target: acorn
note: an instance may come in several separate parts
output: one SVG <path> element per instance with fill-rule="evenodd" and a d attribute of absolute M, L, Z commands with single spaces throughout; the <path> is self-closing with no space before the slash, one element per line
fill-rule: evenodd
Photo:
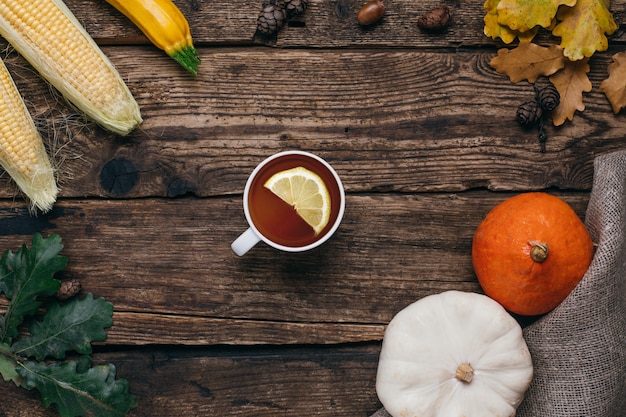
<path fill-rule="evenodd" d="M 382 0 L 370 0 L 364 4 L 357 14 L 357 20 L 360 25 L 365 26 L 371 25 L 381 20 L 384 15 L 385 11 L 384 4 Z"/>
<path fill-rule="evenodd" d="M 287 19 L 287 12 L 285 6 L 285 2 L 282 0 L 268 0 L 263 3 L 262 9 L 257 19 L 257 32 L 258 32 L 264 35 L 273 35 L 277 33 L 280 28 L 284 25 Z"/>
<path fill-rule="evenodd" d="M 417 25 L 422 29 L 428 31 L 440 31 L 444 29 L 448 24 L 451 16 L 450 11 L 448 7 L 444 5 L 441 5 L 420 16 L 417 21 Z"/>

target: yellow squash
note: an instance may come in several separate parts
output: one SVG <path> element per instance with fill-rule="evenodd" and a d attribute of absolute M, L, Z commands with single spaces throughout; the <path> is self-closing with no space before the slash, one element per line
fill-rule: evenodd
<path fill-rule="evenodd" d="M 176 5 L 170 0 L 104 0 L 132 21 L 154 45 L 165 52 L 193 74 L 197 75 L 197 68 L 200 63 L 197 51 L 194 46 L 188 22 L 184 15 Z"/>

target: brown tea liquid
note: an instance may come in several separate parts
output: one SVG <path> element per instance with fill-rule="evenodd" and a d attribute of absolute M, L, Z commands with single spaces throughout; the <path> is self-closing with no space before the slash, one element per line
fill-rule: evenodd
<path fill-rule="evenodd" d="M 248 194 L 248 203 L 250 216 L 258 231 L 270 240 L 278 244 L 289 247 L 299 247 L 311 244 L 323 237 L 331 229 L 338 217 L 340 208 L 341 194 L 339 187 L 331 171 L 324 165 L 318 161 L 305 155 L 291 154 L 276 158 L 268 163 L 258 172 L 250 186 Z M 274 174 L 281 171 L 294 168 L 300 166 L 306 168 L 316 173 L 323 180 L 330 195 L 331 205 L 331 212 L 328 225 L 316 236 L 313 228 L 304 221 L 297 213 L 294 208 L 272 192 L 264 187 L 265 182 Z"/>

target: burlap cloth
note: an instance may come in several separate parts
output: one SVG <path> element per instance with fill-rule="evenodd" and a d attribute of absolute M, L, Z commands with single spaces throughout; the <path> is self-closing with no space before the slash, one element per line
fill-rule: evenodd
<path fill-rule="evenodd" d="M 594 162 L 594 175 L 593 186 L 585 218 L 585 222 L 597 249 L 590 267 L 580 283 L 564 302 L 547 315 L 524 329 L 524 335 L 533 359 L 534 377 L 524 399 L 517 412 L 516 417 L 626 417 L 626 150 L 597 157 Z M 390 417 L 386 410 L 381 409 L 370 417 Z"/>

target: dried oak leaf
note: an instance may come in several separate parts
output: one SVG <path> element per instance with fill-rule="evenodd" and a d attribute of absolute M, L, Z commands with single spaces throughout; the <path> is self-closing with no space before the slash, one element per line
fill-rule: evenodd
<path fill-rule="evenodd" d="M 493 39 L 500 38 L 505 44 L 509 44 L 517 38 L 523 42 L 530 42 L 534 37 L 538 31 L 538 26 L 535 27 L 525 32 L 519 32 L 499 23 L 498 18 L 497 6 L 500 0 L 485 0 L 484 7 L 486 13 L 484 17 L 484 34 Z"/>
<path fill-rule="evenodd" d="M 590 92 L 592 89 L 592 85 L 587 75 L 590 69 L 588 62 L 588 57 L 578 61 L 571 61 L 566 59 L 563 69 L 554 74 L 549 78 L 551 83 L 555 86 L 559 93 L 560 97 L 560 104 L 551 113 L 554 126 L 562 125 L 566 120 L 572 120 L 576 111 L 582 111 L 586 108 L 583 102 L 583 92 Z"/>
<path fill-rule="evenodd" d="M 557 45 L 552 45 L 548 47 L 543 47 L 533 43 L 527 42 L 522 42 L 515 48 L 511 49 L 503 48 L 498 51 L 498 55 L 491 60 L 490 64 L 498 73 L 502 73 L 508 75 L 511 81 L 515 83 L 523 80 L 527 80 L 532 83 L 536 81 L 540 76 L 550 76 L 559 70 L 564 66 L 566 58 L 564 58 L 561 48 Z"/>
<path fill-rule="evenodd" d="M 576 4 L 578 0 L 544 0 L 540 1 L 534 0 L 500 0 L 496 6 L 498 19 L 498 23 L 516 31 L 525 32 L 537 26 L 548 28 L 552 23 L 553 19 L 561 5 L 572 6 Z"/>
<path fill-rule="evenodd" d="M 613 62 L 608 65 L 607 69 L 609 76 L 601 82 L 599 89 L 606 95 L 612 107 L 613 112 L 616 114 L 620 112 L 622 108 L 626 107 L 626 50 L 613 55 L 612 58 Z"/>
<path fill-rule="evenodd" d="M 617 26 L 608 8 L 608 1 L 598 0 L 578 0 L 573 7 L 560 9 L 557 15 L 559 22 L 553 30 L 552 34 L 561 38 L 561 46 L 564 50 L 564 55 L 574 61 L 591 56 L 597 51 L 605 51 L 608 47 L 608 40 L 606 35 L 611 35 L 617 30 Z"/>

